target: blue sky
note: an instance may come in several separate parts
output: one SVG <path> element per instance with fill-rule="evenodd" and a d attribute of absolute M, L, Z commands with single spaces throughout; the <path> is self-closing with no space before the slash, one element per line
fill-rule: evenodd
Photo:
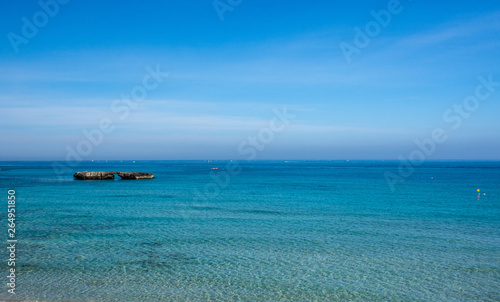
<path fill-rule="evenodd" d="M 353 45 L 357 26 L 363 31 L 368 23 L 375 20 L 370 11 L 387 10 L 389 1 L 314 1 L 276 1 L 244 0 L 219 18 L 212 1 L 144 1 L 108 2 L 71 0 L 66 4 L 58 4 L 58 9 L 28 42 L 17 45 L 18 53 L 9 39 L 9 33 L 22 36 L 23 16 L 31 21 L 42 8 L 36 1 L 12 1 L 3 4 L 0 21 L 3 36 L 0 40 L 0 160 L 61 160 L 85 138 L 81 131 L 96 129 L 102 119 L 112 119 L 115 130 L 103 136 L 102 143 L 95 145 L 85 159 L 230 159 L 246 158 L 237 151 L 240 144 L 267 127 L 275 109 L 285 108 L 297 117 L 258 153 L 256 159 L 395 159 L 406 156 L 416 148 L 415 141 L 429 138 L 434 128 L 444 129 L 449 139 L 438 145 L 428 159 L 500 159 L 500 88 L 485 99 L 456 130 L 442 118 L 445 112 L 475 92 L 480 76 L 500 82 L 500 3 L 496 1 L 400 1 L 400 13 L 391 14 L 391 19 L 348 63 L 339 45 L 343 42 Z M 158 66 L 170 75 L 122 120 L 111 108 L 112 103 L 141 83 L 148 66 Z"/>

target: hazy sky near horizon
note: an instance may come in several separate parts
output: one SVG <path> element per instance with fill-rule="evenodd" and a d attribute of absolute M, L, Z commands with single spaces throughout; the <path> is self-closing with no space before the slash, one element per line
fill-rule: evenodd
<path fill-rule="evenodd" d="M 388 10 L 388 1 L 279 1 L 243 0 L 220 18 L 212 1 L 132 1 L 112 2 L 71 0 L 66 4 L 58 4 L 58 10 L 43 23 L 42 8 L 36 1 L 9 1 L 2 4 L 0 23 L 2 29 L 0 43 L 0 160 L 61 160 L 82 141 L 88 140 L 81 131 L 97 129 L 102 118 L 112 120 L 114 131 L 106 134 L 84 159 L 235 159 L 246 157 L 237 151 L 241 143 L 267 129 L 275 111 L 285 108 L 296 117 L 257 153 L 256 159 L 397 159 L 400 155 L 405 157 L 416 148 L 415 141 L 428 139 L 435 128 L 442 128 L 448 139 L 437 146 L 428 159 L 500 159 L 500 87 L 480 88 L 482 95 L 490 93 L 461 116 L 454 111 L 454 104 L 462 104 L 467 97 L 476 96 L 480 76 L 500 83 L 500 1 L 400 1 L 399 12 L 390 14 L 391 19 L 366 41 L 347 60 L 340 46 L 343 41 L 355 48 L 356 26 L 366 35 L 366 25 L 377 21 L 370 11 Z M 113 103 L 142 83 L 149 66 L 170 74 L 124 117 L 113 109 Z M 42 25 L 32 37 L 22 37 L 26 19 Z M 24 40 L 13 46 L 13 35 Z M 227 5 L 239 1 L 220 0 Z"/>

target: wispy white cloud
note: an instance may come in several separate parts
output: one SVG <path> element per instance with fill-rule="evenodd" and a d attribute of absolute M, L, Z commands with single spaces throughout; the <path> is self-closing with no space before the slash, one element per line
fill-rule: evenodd
<path fill-rule="evenodd" d="M 259 115 L 254 116 L 221 114 L 216 112 L 217 105 L 210 104 L 211 112 L 203 113 L 186 113 L 182 108 L 181 104 L 186 105 L 186 102 L 176 101 L 166 101 L 167 104 L 173 104 L 181 107 L 170 106 L 171 110 L 158 110 L 157 105 L 130 112 L 129 116 L 122 120 L 118 114 L 111 111 L 109 107 L 69 107 L 55 106 L 38 108 L 20 107 L 2 109 L 2 118 L 0 124 L 2 128 L 21 128 L 25 127 L 34 129 L 39 128 L 46 129 L 48 134 L 60 133 L 70 131 L 79 134 L 81 130 L 97 128 L 102 118 L 110 118 L 118 129 L 125 129 L 131 133 L 163 133 L 167 131 L 198 132 L 211 133 L 215 136 L 224 133 L 233 133 L 242 137 L 269 126 L 269 121 L 274 116 L 271 109 L 265 116 Z M 379 129 L 372 127 L 315 124 L 307 120 L 297 120 L 289 127 L 288 131 L 297 135 L 311 135 L 318 136 L 339 133 L 401 133 L 399 129 Z M 245 105 L 233 104 L 233 108 L 238 106 L 245 107 Z M 198 104 L 196 101 L 189 104 Z"/>
<path fill-rule="evenodd" d="M 423 47 L 448 42 L 451 40 L 468 37 L 475 35 L 479 35 L 483 33 L 494 33 L 500 31 L 500 11 L 498 11 L 463 22 L 452 22 L 447 24 L 441 25 L 430 31 L 422 33 L 418 33 L 401 39 L 393 46 L 411 49 L 415 47 Z"/>

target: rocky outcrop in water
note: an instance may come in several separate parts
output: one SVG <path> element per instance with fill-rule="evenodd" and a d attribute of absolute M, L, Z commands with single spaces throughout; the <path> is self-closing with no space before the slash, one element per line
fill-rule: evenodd
<path fill-rule="evenodd" d="M 103 180 L 114 179 L 115 173 L 117 172 L 93 172 L 86 171 L 82 172 L 78 172 L 74 174 L 74 178 L 80 180 Z"/>
<path fill-rule="evenodd" d="M 135 172 L 117 172 L 118 176 L 119 176 L 123 179 L 151 179 L 155 176 L 151 173 Z"/>
<path fill-rule="evenodd" d="M 116 172 L 112 171 L 100 172 L 93 172 L 86 171 L 82 172 L 78 172 L 74 174 L 74 178 L 78 180 L 109 180 L 114 179 L 116 173 L 122 179 L 150 179 L 154 178 L 154 174 L 150 173 L 138 172 Z"/>

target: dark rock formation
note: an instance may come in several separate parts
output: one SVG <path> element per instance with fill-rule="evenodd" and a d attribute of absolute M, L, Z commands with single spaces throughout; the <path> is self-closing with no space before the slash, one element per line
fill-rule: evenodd
<path fill-rule="evenodd" d="M 74 178 L 78 179 L 79 180 L 101 180 L 114 179 L 114 174 L 117 172 L 93 172 L 85 171 L 83 172 L 78 172 L 74 174 Z"/>
<path fill-rule="evenodd" d="M 118 176 L 119 176 L 123 179 L 151 179 L 155 176 L 151 173 L 135 172 L 117 172 Z"/>
<path fill-rule="evenodd" d="M 123 179 L 151 179 L 155 176 L 151 173 L 135 172 L 116 172 L 112 171 L 102 172 L 93 172 L 86 171 L 82 172 L 78 172 L 74 174 L 74 178 L 80 180 L 103 180 L 114 179 L 116 173 Z"/>

